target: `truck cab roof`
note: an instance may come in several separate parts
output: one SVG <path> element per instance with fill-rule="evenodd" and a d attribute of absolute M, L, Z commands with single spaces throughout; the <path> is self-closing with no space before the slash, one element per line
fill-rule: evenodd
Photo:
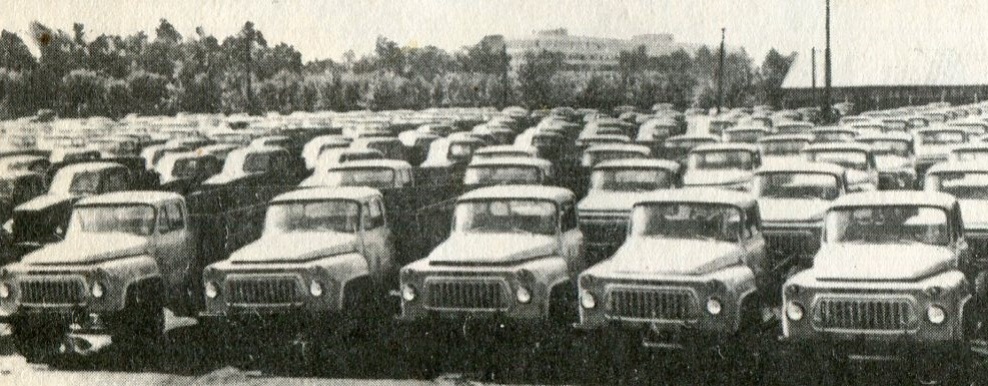
<path fill-rule="evenodd" d="M 457 201 L 481 200 L 492 199 L 523 199 L 544 200 L 553 201 L 557 203 L 562 203 L 574 200 L 575 196 L 570 190 L 558 187 L 525 185 L 500 185 L 498 186 L 484 187 L 468 192 L 459 197 Z"/>
<path fill-rule="evenodd" d="M 842 196 L 833 202 L 830 208 L 846 207 L 869 206 L 929 206 L 938 207 L 948 211 L 952 209 L 957 202 L 955 197 L 946 193 L 922 191 L 898 190 L 888 190 L 886 191 L 871 191 L 854 193 Z"/>
<path fill-rule="evenodd" d="M 176 193 L 157 191 L 118 191 L 89 197 L 82 199 L 76 204 L 77 206 L 96 205 L 142 204 L 147 204 L 157 206 L 166 202 L 182 199 L 182 196 Z"/>
<path fill-rule="evenodd" d="M 838 175 L 844 175 L 845 169 L 839 165 L 822 162 L 811 162 L 799 160 L 795 160 L 784 164 L 773 164 L 764 166 L 760 168 L 755 172 L 756 174 L 773 173 L 780 173 L 784 172 L 789 173 L 814 173 Z"/>
<path fill-rule="evenodd" d="M 649 159 L 627 159 L 609 160 L 598 163 L 593 168 L 593 170 L 618 169 L 633 169 L 637 168 L 646 169 L 664 169 L 674 172 L 678 172 L 681 167 L 679 163 L 673 161 L 658 159 Z"/>
<path fill-rule="evenodd" d="M 688 202 L 693 203 L 704 203 L 742 207 L 749 207 L 757 205 L 756 199 L 752 196 L 748 194 L 724 189 L 708 188 L 692 188 L 689 187 L 680 189 L 661 190 L 649 193 L 642 197 L 635 205 L 662 203 Z"/>
<path fill-rule="evenodd" d="M 281 194 L 275 197 L 271 201 L 272 204 L 279 203 L 301 201 L 312 201 L 334 199 L 343 199 L 363 202 L 375 197 L 380 197 L 381 193 L 376 189 L 365 187 L 314 187 L 316 188 L 301 189 Z"/>
<path fill-rule="evenodd" d="M 373 159 L 369 160 L 355 160 L 330 166 L 328 170 L 344 170 L 353 169 L 376 168 L 385 168 L 399 170 L 411 169 L 412 167 L 408 162 L 399 160 L 387 159 Z"/>

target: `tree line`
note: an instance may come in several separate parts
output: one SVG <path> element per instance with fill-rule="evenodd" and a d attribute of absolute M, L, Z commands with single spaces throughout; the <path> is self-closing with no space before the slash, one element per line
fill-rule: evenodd
<path fill-rule="evenodd" d="M 716 103 L 717 52 L 704 47 L 691 54 L 682 49 L 663 56 L 649 56 L 643 48 L 621 53 L 615 69 L 577 69 L 556 51 L 526 52 L 517 68 L 511 68 L 503 37 L 489 35 L 476 44 L 451 53 L 433 46 L 403 47 L 386 37 L 378 37 L 374 52 L 359 57 L 349 50 L 339 62 L 327 59 L 304 62 L 301 53 L 286 43 L 270 44 L 250 21 L 237 33 L 220 40 L 198 27 L 193 36 L 182 36 L 172 24 L 162 18 L 152 37 L 142 31 L 126 36 L 104 34 L 89 37 L 83 24 L 75 23 L 70 33 L 35 22 L 30 27 L 31 38 L 41 53 L 36 58 L 19 35 L 3 30 L 0 34 L 0 119 L 27 116 L 46 108 L 64 117 L 174 114 L 178 112 L 205 113 L 246 113 L 372 109 L 420 109 L 429 107 L 522 105 L 531 108 L 565 105 L 605 108 L 620 105 L 635 105 L 645 108 L 663 101 L 680 107 L 709 107 Z M 759 67 L 743 50 L 729 52 L 725 61 L 725 101 L 726 105 L 781 104 L 780 85 L 795 54 L 783 55 L 772 49 Z"/>

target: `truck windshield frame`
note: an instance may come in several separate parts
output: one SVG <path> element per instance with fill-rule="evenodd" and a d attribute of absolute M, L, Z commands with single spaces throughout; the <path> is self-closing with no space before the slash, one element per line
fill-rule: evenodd
<path fill-rule="evenodd" d="M 156 231 L 157 225 L 158 211 L 155 206 L 145 203 L 124 203 L 120 204 L 100 204 L 76 206 L 73 210 L 66 233 L 66 238 L 82 237 L 96 233 L 123 233 L 146 237 L 152 235 Z M 125 218 L 127 209 L 145 209 L 144 216 L 132 216 Z M 90 215 L 96 215 L 95 218 L 85 218 Z"/>
<path fill-rule="evenodd" d="M 862 171 L 868 169 L 868 157 L 866 152 L 851 150 L 842 150 L 811 151 L 805 153 L 808 161 L 815 162 L 822 162 L 835 164 L 844 168 Z"/>
<path fill-rule="evenodd" d="M 376 188 L 391 188 L 395 186 L 396 182 L 396 173 L 395 169 L 384 167 L 363 167 L 359 168 L 345 168 L 331 169 L 325 172 L 325 178 L 327 185 L 336 187 L 343 186 L 364 186 Z M 365 178 L 358 180 L 353 178 L 356 176 L 364 176 Z M 368 175 L 376 178 L 367 179 Z M 380 177 L 385 175 L 386 172 L 387 178 Z"/>
<path fill-rule="evenodd" d="M 559 233 L 560 206 L 554 201 L 542 199 L 526 198 L 480 198 L 461 201 L 456 204 L 453 217 L 453 233 L 520 233 L 555 236 Z M 546 210 L 551 206 L 551 215 L 548 217 L 544 215 L 523 215 L 517 211 L 534 210 Z"/>
<path fill-rule="evenodd" d="M 594 170 L 591 174 L 590 181 L 590 190 L 614 191 L 627 192 L 638 192 L 659 190 L 673 187 L 673 181 L 672 172 L 666 169 L 658 168 L 603 168 Z"/>
<path fill-rule="evenodd" d="M 263 236 L 273 236 L 296 233 L 321 232 L 356 233 L 361 230 L 362 202 L 355 200 L 337 198 L 333 199 L 303 200 L 277 202 L 269 205 L 265 214 Z M 331 217 L 344 222 L 332 224 L 328 221 Z M 335 208 L 330 208 L 328 204 L 339 205 Z M 319 208 L 327 211 L 320 213 Z M 323 213 L 325 216 L 317 217 Z M 347 207 L 338 206 L 342 204 Z"/>
<path fill-rule="evenodd" d="M 464 183 L 467 184 L 539 184 L 543 182 L 544 176 L 541 169 L 535 166 L 521 165 L 512 165 L 506 164 L 500 165 L 472 166 L 467 168 L 464 175 Z"/>
<path fill-rule="evenodd" d="M 946 246 L 953 242 L 951 218 L 951 213 L 941 207 L 917 205 L 864 205 L 833 208 L 827 212 L 824 223 L 824 243 L 869 244 L 910 244 L 917 243 L 938 246 Z M 919 224 L 908 224 L 909 221 L 919 222 Z M 909 218 L 910 212 L 915 212 Z"/>
<path fill-rule="evenodd" d="M 744 226 L 744 209 L 735 205 L 704 202 L 664 202 L 660 203 L 648 203 L 636 205 L 632 210 L 629 226 L 630 236 L 666 239 L 697 239 L 706 241 L 739 242 Z"/>
<path fill-rule="evenodd" d="M 807 199 L 814 199 L 832 201 L 840 195 L 840 177 L 830 173 L 798 171 L 774 171 L 755 174 L 752 193 L 755 197 L 766 198 Z"/>
<path fill-rule="evenodd" d="M 756 162 L 756 156 L 751 152 L 743 150 L 711 150 L 709 151 L 702 151 L 690 152 L 688 163 L 688 169 L 695 170 L 754 170 Z"/>
<path fill-rule="evenodd" d="M 945 172 L 928 174 L 925 185 L 929 190 L 933 190 L 950 194 L 961 200 L 988 200 L 988 171 L 981 172 L 969 171 L 964 172 Z"/>

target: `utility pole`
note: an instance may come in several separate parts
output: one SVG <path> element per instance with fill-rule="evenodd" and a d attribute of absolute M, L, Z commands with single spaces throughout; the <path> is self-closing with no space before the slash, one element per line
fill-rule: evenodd
<path fill-rule="evenodd" d="M 831 50 L 830 38 L 831 36 L 830 30 L 831 26 L 830 11 L 830 0 L 826 0 L 826 10 L 825 31 L 826 35 L 825 58 L 825 85 L 822 112 L 824 122 L 829 123 L 833 122 L 834 118 L 832 112 L 832 73 Z"/>
<path fill-rule="evenodd" d="M 725 44 L 725 36 L 726 28 L 722 28 L 722 39 L 720 47 L 719 63 L 718 78 L 718 85 L 717 108 L 717 114 L 720 114 L 723 102 L 723 86 L 724 80 Z"/>
<path fill-rule="evenodd" d="M 811 87 L 813 91 L 814 97 L 816 94 L 817 83 L 816 82 L 816 62 L 815 47 L 811 47 Z"/>

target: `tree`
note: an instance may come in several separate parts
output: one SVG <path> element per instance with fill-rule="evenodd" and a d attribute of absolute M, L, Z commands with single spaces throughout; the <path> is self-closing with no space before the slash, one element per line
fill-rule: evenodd
<path fill-rule="evenodd" d="M 182 41 L 182 37 L 181 35 L 170 22 L 163 18 L 162 18 L 159 25 L 156 29 L 156 41 L 162 42 L 167 44 L 176 45 Z"/>
<path fill-rule="evenodd" d="M 168 89 L 168 78 L 162 75 L 143 71 L 137 71 L 127 76 L 127 83 L 135 110 L 140 113 L 147 115 L 160 113 L 164 107 L 164 103 L 169 94 Z"/>
<path fill-rule="evenodd" d="M 477 72 L 489 74 L 501 74 L 509 67 L 510 57 L 506 55 L 504 51 L 506 44 L 503 35 L 489 35 L 484 37 L 475 45 L 468 48 L 465 56 L 459 57 L 465 71 L 472 72 Z"/>
<path fill-rule="evenodd" d="M 784 56 L 773 48 L 767 54 L 761 66 L 759 73 L 760 77 L 758 86 L 762 103 L 767 103 L 776 107 L 781 107 L 782 99 L 784 95 L 781 88 L 782 84 L 797 53 L 793 52 L 788 55 Z"/>
<path fill-rule="evenodd" d="M 102 75 L 90 70 L 78 69 L 67 73 L 61 83 L 60 104 L 62 116 L 84 117 L 105 114 L 106 78 Z"/>
<path fill-rule="evenodd" d="M 392 73 L 398 75 L 404 74 L 405 68 L 405 56 L 403 52 L 396 42 L 392 41 L 385 37 L 378 36 L 375 46 L 375 53 L 381 69 Z"/>
<path fill-rule="evenodd" d="M 15 71 L 21 71 L 32 70 L 37 66 L 37 62 L 26 45 L 17 34 L 4 30 L 0 32 L 0 68 L 4 68 Z"/>
<path fill-rule="evenodd" d="M 532 52 L 525 52 L 525 60 L 518 72 L 518 77 L 522 99 L 529 108 L 545 108 L 556 105 L 559 101 L 554 99 L 553 78 L 563 67 L 563 55 L 558 52 L 544 50 L 538 53 Z"/>

